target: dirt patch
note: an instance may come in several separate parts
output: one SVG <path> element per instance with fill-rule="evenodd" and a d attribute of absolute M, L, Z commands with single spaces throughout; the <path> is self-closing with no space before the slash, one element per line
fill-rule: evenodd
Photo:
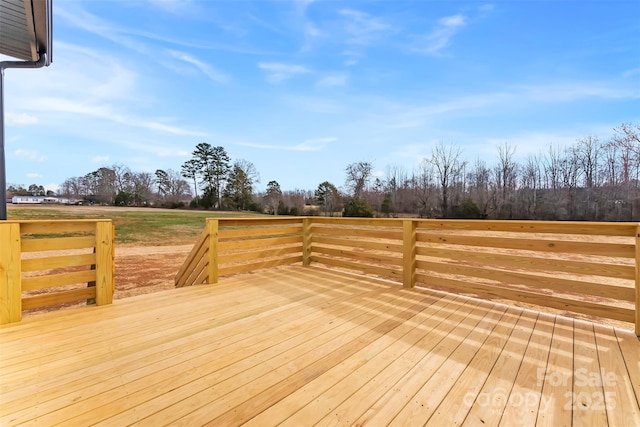
<path fill-rule="evenodd" d="M 192 245 L 179 245 L 181 246 L 129 247 L 116 248 L 115 262 L 116 266 L 115 282 L 116 286 L 114 298 L 119 299 L 137 295 L 173 289 L 175 276 L 191 249 Z"/>

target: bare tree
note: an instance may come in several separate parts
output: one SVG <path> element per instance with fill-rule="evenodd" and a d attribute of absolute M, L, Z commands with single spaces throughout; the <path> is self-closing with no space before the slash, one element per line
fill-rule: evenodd
<path fill-rule="evenodd" d="M 435 172 L 433 164 L 427 159 L 423 159 L 420 164 L 416 172 L 414 172 L 411 183 L 415 196 L 415 206 L 420 217 L 432 217 L 434 207 L 437 202 L 435 200 L 437 190 L 435 180 Z"/>
<path fill-rule="evenodd" d="M 500 196 L 498 202 L 498 211 L 501 218 L 513 218 L 513 198 L 515 193 L 517 181 L 517 165 L 513 159 L 516 148 L 511 146 L 507 143 L 505 144 L 498 146 L 498 157 L 499 163 L 495 170 L 496 184 L 500 191 Z"/>
<path fill-rule="evenodd" d="M 561 160 L 561 175 L 564 192 L 566 196 L 563 199 L 567 207 L 569 219 L 576 219 L 576 191 L 580 177 L 582 171 L 580 167 L 580 160 L 577 147 L 571 146 L 565 149 L 564 157 Z"/>
<path fill-rule="evenodd" d="M 440 141 L 432 150 L 431 162 L 435 168 L 437 178 L 440 185 L 441 195 L 441 214 L 446 217 L 449 212 L 449 207 L 450 189 L 457 181 L 465 163 L 460 161 L 462 151 L 459 145 L 452 144 L 446 145 Z"/>
<path fill-rule="evenodd" d="M 131 174 L 133 198 L 134 205 L 141 206 L 147 204 L 150 198 L 153 191 L 153 187 L 154 179 L 152 173 L 142 172 L 135 172 Z"/>
<path fill-rule="evenodd" d="M 594 201 L 594 196 L 595 189 L 598 185 L 598 172 L 600 167 L 601 147 L 597 137 L 592 136 L 588 136 L 577 140 L 576 145 L 576 152 L 582 173 L 583 180 L 582 184 L 585 188 L 585 218 L 592 218 L 597 215 L 597 205 Z"/>
<path fill-rule="evenodd" d="M 540 160 L 538 156 L 534 155 L 529 155 L 521 175 L 521 191 L 524 193 L 521 199 L 524 201 L 525 209 L 525 216 L 529 219 L 537 219 L 537 210 L 538 194 L 541 184 L 541 179 Z"/>
<path fill-rule="evenodd" d="M 358 161 L 360 162 L 355 162 L 348 165 L 345 170 L 346 174 L 346 180 L 345 184 L 352 194 L 353 198 L 357 199 L 362 197 L 364 190 L 366 190 L 368 183 L 372 175 L 373 167 L 372 162 Z"/>
<path fill-rule="evenodd" d="M 468 174 L 468 188 L 469 196 L 474 203 L 478 208 L 482 216 L 485 217 L 489 216 L 495 208 L 495 201 L 494 199 L 495 193 L 491 187 L 491 170 L 487 167 L 485 162 L 478 158 L 475 162 L 472 169 Z"/>

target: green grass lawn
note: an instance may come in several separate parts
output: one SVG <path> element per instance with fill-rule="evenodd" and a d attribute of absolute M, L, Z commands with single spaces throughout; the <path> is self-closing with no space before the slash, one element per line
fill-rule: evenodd
<path fill-rule="evenodd" d="M 8 210 L 8 220 L 36 219 L 41 220 L 70 219 L 112 219 L 116 229 L 116 243 L 144 246 L 169 245 L 192 244 L 204 228 L 205 218 L 228 217 L 248 217 L 261 215 L 236 212 L 224 212 L 202 211 L 147 209 L 128 210 L 124 208 L 112 207 L 68 207 L 60 208 L 53 206 L 10 206 Z"/>

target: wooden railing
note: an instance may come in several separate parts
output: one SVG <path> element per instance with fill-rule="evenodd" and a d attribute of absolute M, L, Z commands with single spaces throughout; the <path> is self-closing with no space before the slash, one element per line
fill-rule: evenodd
<path fill-rule="evenodd" d="M 110 220 L 75 220 L 43 221 L 34 220 L 30 221 L 0 221 L 0 324 L 20 321 L 24 310 L 39 309 L 45 307 L 83 301 L 94 302 L 98 305 L 111 304 L 114 291 L 114 229 Z"/>
<path fill-rule="evenodd" d="M 216 283 L 219 276 L 247 272 L 262 268 L 266 268 L 301 262 L 303 258 L 303 219 L 298 218 L 286 219 L 208 219 L 205 228 L 176 277 L 176 286 L 181 287 L 195 284 Z"/>
<path fill-rule="evenodd" d="M 479 296 L 512 300 L 571 312 L 635 323 L 636 333 L 640 336 L 640 225 L 633 223 L 616 223 L 456 220 L 380 219 L 357 219 L 312 217 L 306 218 L 211 220 L 176 278 L 176 286 L 217 282 L 219 276 L 292 263 L 317 263 L 383 277 L 400 282 L 406 287 L 423 286 Z"/>

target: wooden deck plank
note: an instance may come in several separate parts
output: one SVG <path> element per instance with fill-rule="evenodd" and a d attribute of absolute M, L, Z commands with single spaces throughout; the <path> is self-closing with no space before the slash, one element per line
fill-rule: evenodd
<path fill-rule="evenodd" d="M 498 425 L 506 408 L 514 404 L 510 399 L 513 386 L 518 372 L 520 368 L 537 319 L 537 314 L 525 311 L 522 315 L 494 365 L 480 392 L 473 403 L 469 412 L 465 417 L 463 423 L 469 425 Z M 472 402 L 463 402 L 467 404 Z"/>
<path fill-rule="evenodd" d="M 236 425 L 247 421 L 249 425 L 333 425 L 444 424 L 457 423 L 495 425 L 544 425 L 579 424 L 640 425 L 638 395 L 640 388 L 640 343 L 632 332 L 426 289 L 407 289 L 384 280 L 318 267 L 295 266 L 222 279 L 218 284 L 189 287 L 117 301 L 110 305 L 26 317 L 24 322 L 0 327 L 0 425 L 167 425 Z M 512 400 L 526 392 L 533 396 L 532 405 L 516 406 Z M 479 398 L 504 388 L 504 393 L 485 407 Z M 602 383 L 584 383 L 585 374 L 595 370 Z M 596 411 L 599 390 L 604 397 L 604 411 Z"/>
<path fill-rule="evenodd" d="M 598 355 L 600 364 L 600 371 L 602 384 L 604 392 L 604 401 L 596 401 L 592 402 L 594 411 L 606 412 L 609 426 L 640 426 L 640 406 L 633 389 L 632 381 L 630 380 L 618 342 L 612 328 L 601 325 L 594 325 Z M 640 351 L 635 354 L 640 355 Z"/>
<path fill-rule="evenodd" d="M 107 406 L 111 412 L 117 412 L 117 408 L 124 407 L 123 412 L 132 408 L 138 418 L 148 412 L 149 416 L 157 411 L 159 407 L 164 407 L 167 396 L 162 396 L 162 390 L 171 390 L 173 396 L 180 392 L 189 392 L 190 387 L 196 387 L 199 382 L 207 381 L 214 378 L 219 367 L 220 360 L 227 360 L 237 357 L 234 365 L 226 367 L 224 372 L 216 375 L 222 375 L 222 379 L 247 369 L 259 365 L 261 360 L 272 355 L 279 355 L 282 349 L 296 342 L 305 343 L 318 334 L 327 333 L 342 325 L 336 321 L 329 322 L 323 327 L 319 327 L 317 319 L 304 319 L 302 326 L 295 324 L 287 324 L 286 319 L 282 319 L 285 325 L 297 332 L 294 336 L 286 330 L 278 329 L 272 329 L 273 336 L 267 336 L 263 341 L 252 339 L 247 339 L 230 345 L 225 341 L 221 341 L 221 348 L 215 349 L 203 356 L 202 360 L 196 360 L 199 371 L 193 377 L 184 374 L 184 368 L 179 367 L 171 371 L 162 371 L 156 378 L 148 377 L 144 380 L 128 385 L 129 392 L 125 400 L 108 402 L 102 399 L 100 403 Z M 346 320 L 357 318 L 360 314 L 350 303 L 337 308 L 336 316 L 345 316 Z M 122 414 L 108 420 L 107 424 L 117 423 L 120 418 L 128 418 L 131 414 Z M 155 400 L 149 401 L 148 395 L 150 389 L 159 395 Z M 144 402 L 144 407 L 128 408 L 137 401 Z M 378 295 L 379 302 L 384 303 L 385 298 Z M 186 386 L 176 391 L 177 386 L 184 384 Z M 371 301 L 374 309 L 377 301 Z M 347 324 L 341 327 L 348 328 Z M 76 417 L 77 422 L 82 421 Z"/>
<path fill-rule="evenodd" d="M 370 408 L 372 403 L 378 400 L 395 384 L 401 379 L 408 369 L 413 367 L 432 350 L 444 340 L 465 321 L 471 319 L 475 308 L 473 303 L 467 303 L 467 307 L 463 308 L 459 306 L 445 318 L 432 318 L 433 321 L 440 322 L 436 333 L 433 333 L 435 328 L 429 328 L 419 341 L 398 357 L 393 359 L 378 372 L 374 370 L 365 376 L 366 382 L 360 386 L 361 379 L 357 376 L 358 372 L 348 374 L 347 381 L 353 377 L 350 381 L 354 383 L 351 388 L 360 387 L 354 391 L 347 388 L 344 380 L 333 387 L 335 401 L 339 404 L 332 411 L 332 406 L 322 409 L 326 415 L 319 423 L 323 425 L 350 425 Z M 318 401 L 314 401 L 312 406 L 307 406 L 321 413 Z M 380 364 L 372 364 L 371 369 L 379 368 Z M 476 324 L 480 319 L 475 317 Z"/>
<path fill-rule="evenodd" d="M 445 381 L 441 387 L 447 394 L 436 400 L 435 393 L 430 392 L 429 387 L 424 387 L 412 400 L 411 404 L 406 407 L 393 422 L 405 420 L 404 416 L 408 413 L 407 408 L 416 411 L 419 403 L 424 405 L 424 411 L 420 416 L 428 420 L 427 425 L 441 426 L 446 425 L 461 425 L 470 410 L 468 402 L 475 402 L 486 380 L 514 330 L 522 319 L 523 310 L 509 307 L 487 339 L 474 355 L 471 361 L 467 363 L 464 370 L 459 376 L 453 377 L 446 371 L 442 371 L 442 377 Z"/>
<path fill-rule="evenodd" d="M 570 403 L 573 414 L 572 426 L 580 426 L 607 425 L 607 415 L 604 406 L 604 392 L 600 374 L 600 366 L 598 358 L 595 334 L 591 324 L 587 324 L 574 328 L 574 380 Z"/>
<path fill-rule="evenodd" d="M 545 426 L 571 425 L 572 419 L 572 412 L 571 407 L 567 407 L 567 398 L 571 399 L 573 380 L 573 338 L 573 320 L 562 317 L 557 317 L 554 329 L 552 340 L 545 370 L 540 372 L 538 381 L 542 383 L 542 393 L 536 425 Z"/>
<path fill-rule="evenodd" d="M 517 425 L 535 425 L 539 408 L 542 386 L 540 378 L 540 372 L 546 369 L 555 320 L 554 316 L 544 313 L 540 313 L 530 339 L 522 362 L 509 397 L 512 404 L 507 406 L 504 411 L 499 425 L 506 427 Z M 514 404 L 520 402 L 521 404 Z"/>
<path fill-rule="evenodd" d="M 485 306 L 483 316 L 478 324 L 478 316 L 467 317 L 461 326 L 448 333 L 441 344 L 428 354 L 380 399 L 356 422 L 374 425 L 386 425 L 393 422 L 399 411 L 404 410 L 407 419 L 411 418 L 411 411 L 415 409 L 416 416 L 420 419 L 427 419 L 421 415 L 422 405 L 416 401 L 416 397 L 423 390 L 435 385 L 432 391 L 439 390 L 445 394 L 447 390 L 442 390 L 440 386 L 442 376 L 450 374 L 453 379 L 463 370 L 490 334 L 496 324 L 505 314 L 506 306 L 499 306 L 494 309 L 489 309 Z"/>
<path fill-rule="evenodd" d="M 614 331 L 624 359 L 627 370 L 628 376 L 630 378 L 637 402 L 640 406 L 640 350 L 638 350 L 638 344 L 640 340 L 632 331 L 627 330 L 623 330 L 616 328 Z"/>
<path fill-rule="evenodd" d="M 331 411 L 357 390 L 370 380 L 377 377 L 379 373 L 393 363 L 404 359 L 406 352 L 412 349 L 421 348 L 433 327 L 443 322 L 451 322 L 453 328 L 465 314 L 460 312 L 462 305 L 457 301 L 444 298 L 432 306 L 429 312 L 422 312 L 420 317 L 416 316 L 415 322 L 407 322 L 396 330 L 368 346 L 347 360 L 306 385 L 252 419 L 249 425 L 259 426 L 272 420 L 290 425 L 303 424 L 314 424 Z"/>
<path fill-rule="evenodd" d="M 423 304 L 419 299 L 408 299 L 405 301 L 392 303 L 386 307 L 363 314 L 364 322 L 350 325 L 346 331 L 334 329 L 322 339 L 317 338 L 289 350 L 286 357 L 281 356 L 276 360 L 267 360 L 247 371 L 218 383 L 211 384 L 196 395 L 192 395 L 185 403 L 174 404 L 169 407 L 163 406 L 162 410 L 145 420 L 141 425 L 155 425 L 161 420 L 177 421 L 179 417 L 182 425 L 198 425 L 209 422 L 215 425 L 226 425 L 221 421 L 230 415 L 227 411 L 248 400 L 248 393 L 251 397 L 249 402 L 252 407 L 265 409 L 306 383 L 320 375 L 336 364 L 340 363 L 381 336 L 387 333 L 417 313 Z M 421 297 L 425 302 L 431 298 Z M 215 396 L 214 402 L 210 401 Z"/>
<path fill-rule="evenodd" d="M 143 367 L 142 372 L 147 371 L 154 366 L 154 361 L 158 358 L 161 362 L 176 363 L 169 357 L 173 354 L 189 359 L 195 357 L 193 353 L 199 351 L 209 352 L 214 349 L 206 345 L 206 330 L 198 332 L 193 331 L 183 339 L 169 340 L 170 345 L 165 344 L 154 346 L 144 351 L 118 351 L 111 349 L 110 353 L 112 358 L 116 360 L 129 371 L 133 371 L 138 375 L 142 375 L 139 368 Z M 63 384 L 77 392 L 66 396 L 66 400 L 73 402 L 77 400 L 78 396 L 91 396 L 90 390 L 83 390 L 82 385 L 91 386 L 97 391 L 108 389 L 110 379 L 118 386 L 121 377 L 125 377 L 127 372 L 120 369 L 118 373 L 111 370 L 111 359 L 95 366 L 95 359 L 91 359 L 92 365 L 83 372 L 79 370 L 72 371 L 67 377 L 57 378 L 55 385 Z M 283 322 L 279 314 L 290 307 L 280 305 L 274 308 L 263 307 L 264 311 L 258 315 L 263 320 L 257 328 L 252 323 L 253 319 L 246 317 L 239 320 L 221 318 L 219 323 L 224 322 L 223 326 L 218 328 L 215 339 L 219 345 L 224 338 L 226 346 L 232 341 L 233 334 L 243 339 L 253 339 L 270 330 Z M 342 300 L 331 293 L 329 288 L 323 291 L 323 296 L 332 297 L 331 304 L 336 304 L 348 298 L 357 298 L 360 292 L 371 292 L 371 288 L 354 287 L 353 294 L 346 296 L 342 292 Z M 47 392 L 46 385 L 41 382 L 37 384 L 40 386 L 39 400 L 46 400 Z M 99 378 L 95 378 L 96 366 L 102 366 L 106 373 Z M 17 382 L 22 387 L 23 395 L 29 395 L 33 390 L 26 390 L 24 382 Z M 330 306 L 323 299 L 314 304 L 321 305 L 326 311 Z M 301 310 L 292 310 L 291 316 L 302 316 Z M 267 335 L 261 335 L 263 341 L 274 338 Z M 155 367 L 159 370 L 169 368 L 165 365 Z M 207 329 L 213 328 L 216 324 L 209 322 Z M 127 377 L 128 382 L 138 379 Z M 49 402 L 54 405 L 60 402 Z M 72 382 L 66 384 L 65 379 Z M 28 402 L 23 402 L 28 408 Z"/>
<path fill-rule="evenodd" d="M 119 373 L 111 371 L 111 375 L 118 375 L 113 378 L 117 384 L 120 378 L 127 374 L 122 369 L 135 369 L 137 365 L 148 366 L 152 359 L 148 351 L 141 352 L 136 349 L 125 351 L 118 353 L 112 350 L 111 354 L 114 359 L 132 354 L 138 356 L 135 360 L 128 359 L 125 364 L 124 361 L 120 361 L 121 368 Z M 230 325 L 226 329 L 235 334 L 240 336 L 240 338 L 248 340 L 255 340 L 254 335 L 264 333 L 265 330 L 255 326 L 252 322 L 248 322 L 251 329 L 250 333 L 242 328 L 235 319 L 227 319 L 221 318 L 220 323 L 225 326 Z M 171 336 L 163 335 L 164 339 L 169 341 L 179 346 L 186 346 L 186 350 L 182 349 L 182 357 L 188 360 L 194 355 L 190 354 L 195 350 L 192 343 L 186 342 L 182 340 L 175 341 Z M 201 342 L 206 343 L 206 337 L 200 336 L 216 326 L 216 323 L 205 324 L 205 328 L 201 330 L 191 330 L 189 335 L 186 335 L 187 338 L 191 338 Z M 224 335 L 225 330 L 217 329 L 215 339 L 219 347 L 224 343 L 228 351 L 233 348 L 227 345 L 231 341 L 230 337 Z M 166 354 L 167 348 L 163 346 L 156 351 L 163 359 Z M 103 389 L 103 391 L 108 389 L 108 384 L 103 383 L 97 390 Z M 66 399 L 75 402 L 78 398 L 75 396 L 67 396 Z M 92 394 L 87 394 L 87 390 L 82 390 L 83 397 L 88 397 Z M 208 348 L 207 357 L 210 357 L 210 351 L 213 351 L 213 348 Z M 109 369 L 109 362 L 104 362 L 105 369 Z M 297 317 L 301 314 L 295 311 L 291 314 Z M 283 311 L 276 307 L 272 310 L 279 312 Z M 363 292 L 366 290 L 362 288 L 356 288 L 356 291 L 359 290 Z M 140 383 L 145 386 L 145 381 L 149 381 L 143 379 Z M 176 368 L 180 373 L 180 369 L 184 369 L 184 366 Z M 278 323 L 282 323 L 282 319 L 276 319 Z M 93 384 L 91 376 L 88 383 Z M 259 325 L 264 326 L 268 324 L 264 322 Z M 221 341 L 222 337 L 230 341 Z M 105 400 L 107 396 L 103 396 L 101 402 Z M 372 292 L 371 287 L 365 292 Z M 248 319 L 245 315 L 241 320 Z M 325 292 L 330 296 L 331 296 L 327 289 Z M 341 302 L 336 297 L 336 303 Z M 274 337 L 268 336 L 264 341 L 268 339 Z M 86 403 L 82 409 L 87 408 Z M 104 382 L 104 377 L 100 379 Z M 87 362 L 93 362 L 92 359 Z M 71 378 L 75 378 L 74 374 Z M 281 309 L 287 307 L 280 307 Z M 155 347 L 148 347 L 152 349 Z M 325 303 L 325 309 L 327 308 Z"/>

